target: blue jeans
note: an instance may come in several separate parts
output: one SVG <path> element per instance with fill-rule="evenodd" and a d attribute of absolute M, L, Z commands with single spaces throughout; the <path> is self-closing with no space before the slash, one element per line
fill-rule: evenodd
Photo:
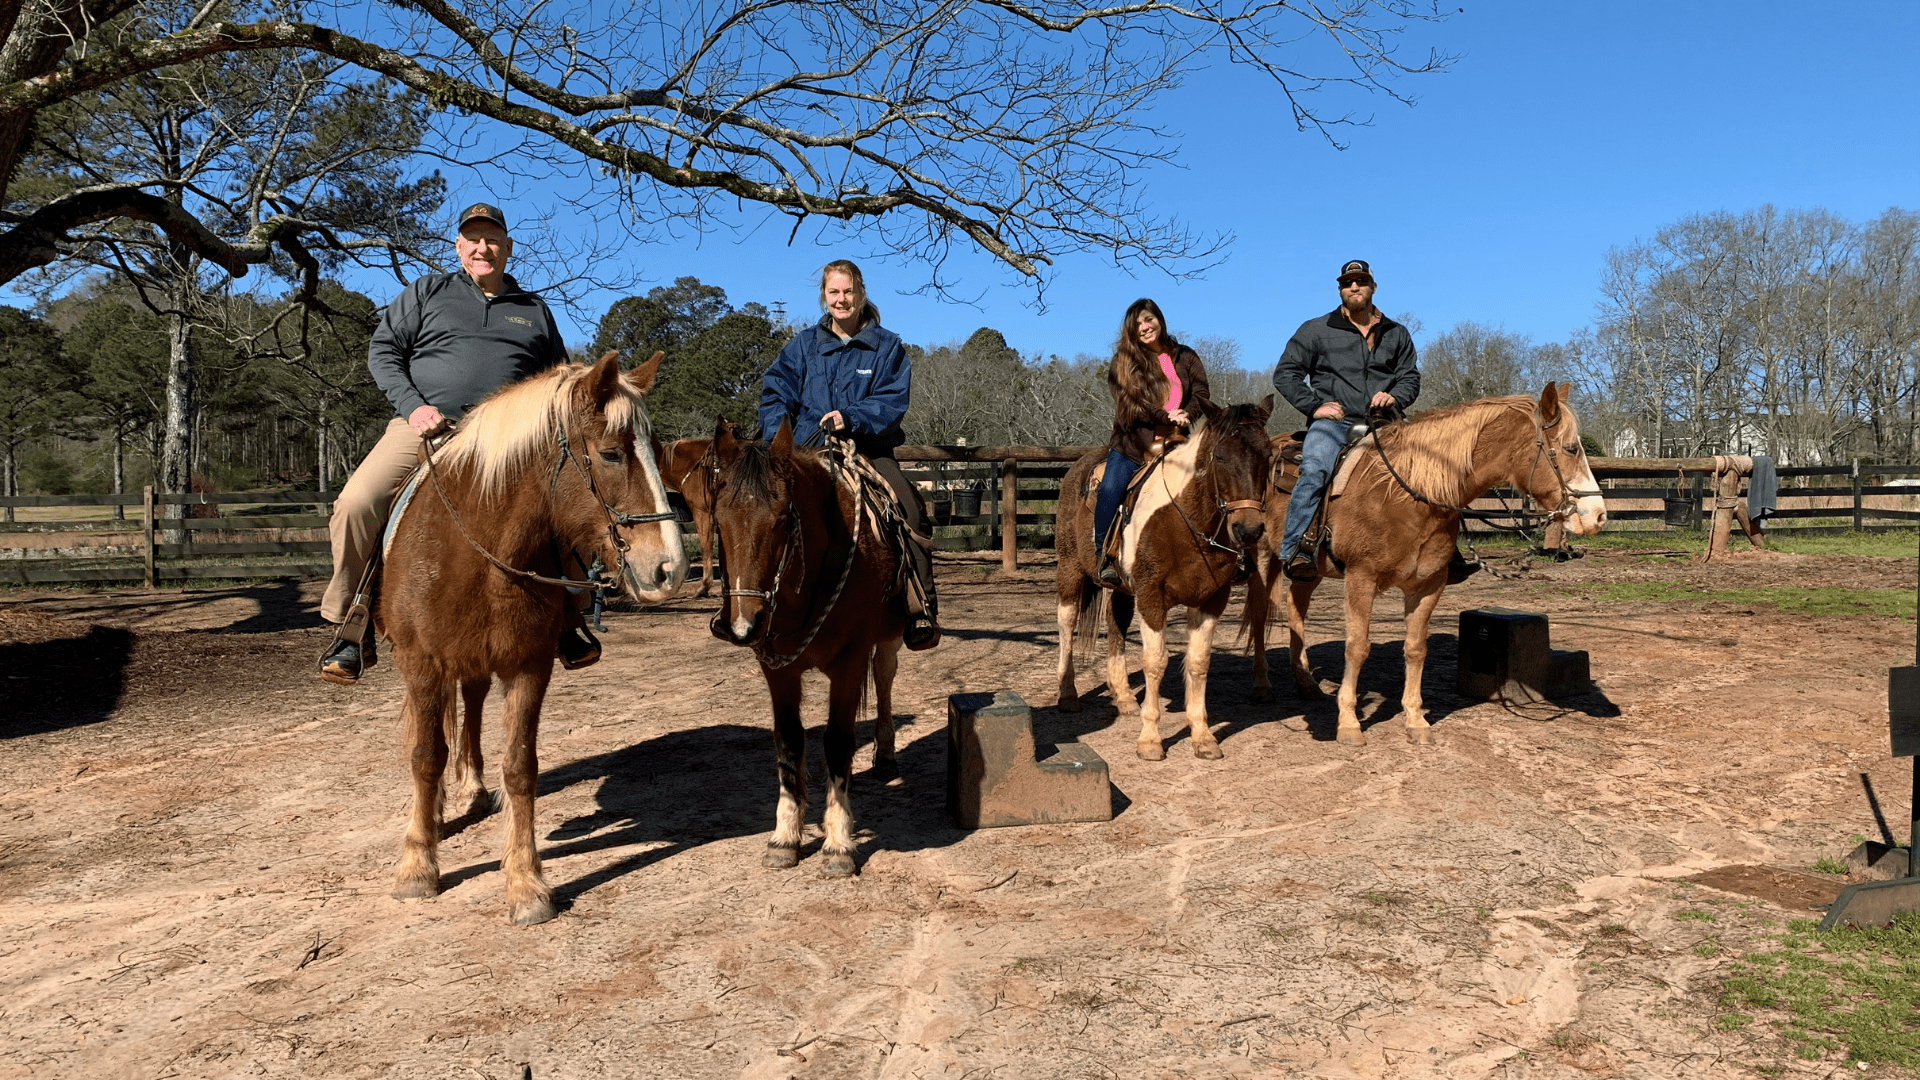
<path fill-rule="evenodd" d="M 1311 421 L 1305 437 L 1300 473 L 1289 502 L 1279 555 L 1283 562 L 1294 555 L 1313 518 L 1351 426 L 1349 421 L 1323 418 Z"/>
<path fill-rule="evenodd" d="M 1108 532 L 1122 502 L 1128 485 L 1140 466 L 1116 450 L 1110 448 L 1102 481 L 1096 498 L 1094 539 L 1096 556 L 1104 549 Z"/>

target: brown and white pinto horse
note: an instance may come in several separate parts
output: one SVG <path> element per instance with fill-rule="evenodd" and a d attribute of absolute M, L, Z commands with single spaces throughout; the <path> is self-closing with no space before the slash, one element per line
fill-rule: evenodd
<path fill-rule="evenodd" d="M 1189 440 L 1169 450 L 1142 486 L 1122 536 L 1118 565 L 1131 590 L 1103 590 L 1097 585 L 1092 513 L 1081 494 L 1089 490 L 1091 470 L 1107 457 L 1106 447 L 1084 456 L 1070 468 L 1063 482 L 1056 539 L 1059 636 L 1059 707 L 1066 712 L 1080 709 L 1072 651 L 1076 622 L 1090 638 L 1103 606 L 1109 612 L 1107 686 L 1123 717 L 1136 709 L 1127 678 L 1125 635 L 1137 602 L 1142 618 L 1144 697 L 1137 707 L 1142 724 L 1136 747 L 1139 757 L 1156 761 L 1166 757 L 1159 730 L 1159 689 L 1167 664 L 1166 627 L 1170 610 L 1178 604 L 1189 609 L 1185 690 L 1191 740 L 1196 757 L 1214 759 L 1224 756 L 1209 726 L 1205 693 L 1214 631 L 1228 602 L 1240 563 L 1266 529 L 1261 500 L 1268 481 L 1271 447 L 1264 430 L 1273 403 L 1270 396 L 1259 404 L 1214 408 L 1195 420 Z"/>
<path fill-rule="evenodd" d="M 1424 745 L 1432 741 L 1421 690 L 1430 618 L 1445 587 L 1461 519 L 1458 510 L 1503 482 L 1524 493 L 1578 536 L 1600 532 L 1607 511 L 1581 444 L 1578 419 L 1565 402 L 1566 386 L 1549 383 L 1537 402 L 1525 395 L 1490 398 L 1443 409 L 1377 430 L 1377 444 L 1362 444 L 1343 492 L 1328 505 L 1332 558 L 1320 556 L 1321 576 L 1346 578 L 1346 654 L 1338 701 L 1338 740 L 1355 746 L 1365 742 L 1357 712 L 1359 672 L 1370 651 L 1370 618 L 1375 595 L 1389 587 L 1402 590 L 1406 613 L 1405 670 L 1402 700 L 1410 740 Z M 1289 629 L 1290 662 L 1296 689 L 1306 699 L 1324 696 L 1305 659 L 1305 614 L 1318 583 L 1286 579 L 1276 553 L 1289 499 L 1284 492 L 1268 490 L 1265 589 L 1250 587 L 1246 618 L 1252 637 L 1257 685 L 1267 686 L 1264 626 L 1272 606 L 1283 605 Z"/>
<path fill-rule="evenodd" d="M 857 871 L 849 790 L 857 718 L 870 669 L 876 695 L 875 771 L 895 768 L 895 737 L 891 693 L 906 622 L 899 555 L 884 541 L 860 492 L 827 452 L 795 448 L 790 425 L 784 423 L 770 442 L 743 442 L 725 425 L 714 436 L 713 516 L 725 556 L 723 605 L 710 624 L 716 638 L 753 649 L 770 693 L 780 793 L 774 830 L 763 863 L 777 870 L 797 866 L 807 805 L 801 675 L 809 669 L 823 671 L 829 680 L 828 721 L 823 745 L 827 777 L 822 872 L 827 876 L 848 876 Z"/>
<path fill-rule="evenodd" d="M 376 603 L 376 627 L 391 641 L 396 665 L 406 684 L 402 716 L 413 780 L 413 802 L 393 895 L 403 899 L 435 896 L 439 890 L 438 847 L 455 687 L 467 701 L 468 717 L 461 729 L 460 792 L 480 808 L 479 708 L 493 677 L 504 685 L 506 737 L 503 761 L 506 819 L 503 863 L 512 922 L 526 926 L 553 919 L 555 910 L 533 838 L 533 805 L 538 776 L 536 732 L 569 597 L 565 587 L 529 577 L 578 579 L 597 554 L 636 600 L 654 602 L 670 598 L 686 573 L 686 561 L 653 454 L 643 396 L 653 383 L 660 355 L 624 376 L 610 352 L 593 366 L 561 365 L 504 388 L 473 409 L 439 451 L 392 532 Z"/>

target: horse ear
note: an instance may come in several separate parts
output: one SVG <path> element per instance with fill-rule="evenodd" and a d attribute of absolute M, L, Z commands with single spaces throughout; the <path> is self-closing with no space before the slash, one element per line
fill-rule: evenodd
<path fill-rule="evenodd" d="M 1271 418 L 1275 394 L 1269 393 L 1257 404 L 1264 418 Z"/>
<path fill-rule="evenodd" d="M 620 375 L 617 351 L 610 351 L 604 355 L 591 368 L 584 382 L 589 397 L 596 407 L 603 409 L 612 397 Z"/>
<path fill-rule="evenodd" d="M 664 356 L 664 351 L 656 351 L 648 360 L 632 370 L 628 376 L 637 389 L 644 394 L 653 387 L 658 368 Z M 606 356 L 611 357 L 618 354 L 610 352 Z"/>
<path fill-rule="evenodd" d="M 784 465 L 790 460 L 794 443 L 792 424 L 790 418 L 784 418 L 770 445 L 771 455 L 776 464 Z"/>
<path fill-rule="evenodd" d="M 1539 412 L 1543 425 L 1550 426 L 1556 423 L 1559 417 L 1562 393 L 1558 385 L 1550 381 L 1544 390 L 1539 402 Z"/>
<path fill-rule="evenodd" d="M 737 448 L 738 440 L 735 435 L 734 426 L 724 419 L 718 419 L 716 424 L 711 444 L 716 451 L 723 453 L 731 453 Z"/>

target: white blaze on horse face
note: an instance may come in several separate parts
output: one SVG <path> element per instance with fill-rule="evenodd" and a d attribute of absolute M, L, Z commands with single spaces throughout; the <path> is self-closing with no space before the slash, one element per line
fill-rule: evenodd
<path fill-rule="evenodd" d="M 629 547 L 623 558 L 629 578 L 629 587 L 641 590 L 634 599 L 647 603 L 660 603 L 672 597 L 686 578 L 689 564 L 682 540 L 677 518 L 671 516 L 664 520 L 644 524 L 624 530 Z M 636 448 L 649 445 L 649 432 L 637 433 L 634 460 L 642 466 L 645 484 L 657 509 L 664 512 L 670 508 L 666 495 L 666 487 L 652 453 L 639 453 Z"/>
<path fill-rule="evenodd" d="M 1195 416 L 1187 442 L 1169 452 L 1153 474 L 1143 484 L 1123 536 L 1120 556 L 1122 572 L 1131 576 L 1140 537 L 1146 525 L 1157 511 L 1172 503 L 1192 480 L 1196 469 L 1206 421 L 1203 416 Z"/>
<path fill-rule="evenodd" d="M 1586 457 L 1583 453 L 1578 460 L 1578 469 L 1571 471 L 1567 478 L 1569 484 L 1575 491 L 1590 491 L 1596 494 L 1580 496 L 1573 501 L 1573 512 L 1566 520 L 1566 530 L 1576 535 L 1585 536 L 1599 534 L 1606 522 L 1607 518 L 1604 498 L 1601 494 Z"/>

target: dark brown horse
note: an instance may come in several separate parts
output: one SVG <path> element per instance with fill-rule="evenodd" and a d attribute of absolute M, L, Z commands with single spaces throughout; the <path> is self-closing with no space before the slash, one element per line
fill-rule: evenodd
<path fill-rule="evenodd" d="M 712 438 L 674 440 L 661 447 L 657 456 L 660 469 L 667 486 L 681 494 L 689 506 L 700 545 L 703 574 L 697 596 L 706 597 L 710 594 L 714 575 L 715 551 L 710 492 L 713 464 L 710 452 Z M 723 427 L 731 433 L 737 428 L 731 421 L 722 421 Z"/>
<path fill-rule="evenodd" d="M 1406 614 L 1405 669 L 1402 702 L 1410 740 L 1424 744 L 1432 741 L 1421 692 L 1429 621 L 1443 591 L 1462 518 L 1458 511 L 1502 482 L 1523 493 L 1578 535 L 1596 534 L 1606 522 L 1605 506 L 1581 445 L 1577 417 L 1565 403 L 1566 386 L 1549 384 L 1537 402 L 1525 395 L 1491 398 L 1443 409 L 1379 429 L 1372 443 L 1360 443 L 1343 491 L 1328 509 L 1332 555 L 1320 557 L 1320 575 L 1346 578 L 1346 655 L 1339 696 L 1338 741 L 1357 745 L 1365 742 L 1357 712 L 1359 672 L 1370 651 L 1370 616 L 1376 594 L 1389 587 L 1402 590 Z M 1257 684 L 1267 686 L 1264 631 L 1270 608 L 1283 605 L 1288 624 L 1291 667 L 1297 691 L 1310 700 L 1324 696 L 1305 659 L 1305 616 L 1318 581 L 1300 582 L 1285 578 L 1276 554 L 1289 498 L 1277 489 L 1268 491 L 1267 589 L 1250 586 L 1246 618 L 1252 636 Z"/>
<path fill-rule="evenodd" d="M 906 621 L 900 557 L 875 526 L 872 503 L 862 494 L 849 463 L 832 452 L 795 449 L 790 426 L 784 423 L 771 442 L 742 442 L 726 427 L 718 431 L 712 445 L 715 462 L 714 519 L 725 556 L 723 605 L 710 624 L 716 638 L 753 649 L 770 693 L 780 792 L 775 827 L 763 862 L 770 868 L 789 868 L 797 864 L 807 803 L 804 764 L 805 735 L 801 717 L 803 671 L 821 670 L 829 680 L 828 720 L 824 741 L 827 787 L 822 870 L 826 876 L 847 876 L 856 870 L 849 782 L 855 746 L 855 724 L 871 669 L 876 697 L 875 770 L 894 768 L 895 738 L 891 694 Z"/>
<path fill-rule="evenodd" d="M 502 389 L 471 411 L 431 460 L 431 468 L 393 528 L 377 600 L 376 625 L 389 640 L 406 687 L 403 716 L 415 795 L 393 895 L 400 898 L 432 897 L 439 891 L 438 846 L 455 687 L 469 706 L 456 773 L 457 795 L 480 808 L 479 708 L 491 679 L 499 678 L 505 690 L 504 806 L 507 812 L 503 865 L 512 922 L 529 926 L 555 917 L 533 836 L 538 721 L 569 599 L 563 579 L 577 581 L 597 554 L 634 598 L 651 603 L 669 598 L 685 575 L 686 561 L 653 455 L 643 396 L 652 384 L 660 356 L 623 376 L 611 352 L 593 366 L 563 365 Z"/>
<path fill-rule="evenodd" d="M 1109 609 L 1107 676 L 1108 689 L 1123 716 L 1136 710 L 1127 677 L 1125 635 L 1137 602 L 1142 618 L 1144 696 L 1138 707 L 1142 725 L 1136 752 L 1149 761 L 1166 757 L 1159 730 L 1159 689 L 1167 664 L 1165 630 L 1170 609 L 1187 606 L 1186 705 L 1194 754 L 1204 759 L 1224 756 L 1209 728 L 1205 695 L 1213 633 L 1229 599 L 1239 565 L 1265 531 L 1262 499 L 1268 476 L 1271 448 L 1264 430 L 1273 402 L 1270 396 L 1259 404 L 1214 408 L 1196 419 L 1189 441 L 1170 449 L 1143 483 L 1120 542 L 1118 564 L 1132 591 L 1114 590 L 1105 606 L 1095 602 L 1103 591 L 1096 582 L 1097 554 L 1092 548 L 1092 511 L 1081 495 L 1095 486 L 1090 473 L 1107 455 L 1104 447 L 1077 460 L 1064 479 L 1056 539 L 1059 633 L 1059 708 L 1071 712 L 1081 707 L 1075 683 L 1072 645 L 1077 621 L 1090 636 L 1102 605 Z"/>

